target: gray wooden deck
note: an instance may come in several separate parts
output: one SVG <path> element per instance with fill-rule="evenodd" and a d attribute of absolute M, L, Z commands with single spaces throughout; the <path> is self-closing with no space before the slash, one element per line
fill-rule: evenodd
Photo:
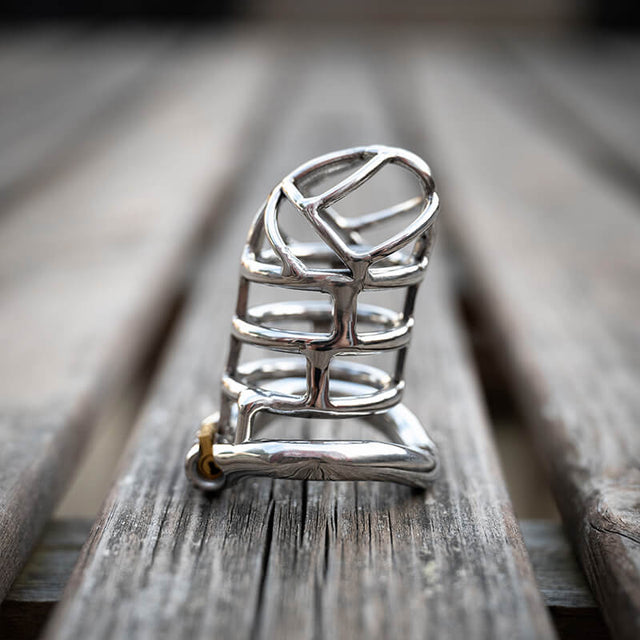
<path fill-rule="evenodd" d="M 45 638 L 468 638 L 637 637 L 640 633 L 640 394 L 640 214 L 639 210 L 640 48 L 628 41 L 599 42 L 600 56 L 589 41 L 502 37 L 444 37 L 434 32 L 400 31 L 373 49 L 366 34 L 297 37 L 285 30 L 230 29 L 206 32 L 86 32 L 70 27 L 26 33 L 0 45 L 0 417 L 0 598 L 0 634 L 34 638 L 59 595 L 86 529 L 68 526 L 70 555 L 40 549 L 38 566 L 31 554 L 70 480 L 101 414 L 135 383 L 147 358 L 163 351 L 108 498 L 87 539 L 66 590 L 44 633 Z M 214 408 L 236 290 L 239 253 L 252 216 L 274 183 L 300 162 L 326 151 L 373 141 L 409 147 L 431 163 L 443 202 L 441 238 L 416 309 L 417 325 L 409 361 L 407 402 L 428 424 L 442 454 L 443 475 L 425 495 L 394 485 L 248 480 L 210 499 L 191 489 L 182 472 L 182 458 L 200 419 Z M 470 347 L 469 323 L 460 310 L 463 296 L 483 326 L 506 380 L 502 393 L 515 397 L 547 473 L 572 551 L 556 524 L 535 522 L 519 525 L 501 472 L 478 364 Z M 164 331 L 180 296 L 187 296 L 169 335 Z"/>

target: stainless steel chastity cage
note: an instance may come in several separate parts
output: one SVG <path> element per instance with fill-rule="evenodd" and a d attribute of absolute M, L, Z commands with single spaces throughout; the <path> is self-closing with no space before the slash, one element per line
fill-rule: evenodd
<path fill-rule="evenodd" d="M 402 149 L 376 145 L 335 152 L 312 160 L 289 174 L 272 192 L 252 223 L 242 257 L 236 312 L 232 320 L 230 353 L 222 381 L 221 410 L 203 421 L 197 442 L 187 454 L 186 471 L 196 486 L 206 490 L 218 490 L 230 479 L 251 475 L 314 480 L 370 480 L 393 481 L 424 489 L 437 471 L 437 451 L 417 418 L 400 402 L 405 385 L 404 364 L 414 322 L 413 313 L 417 289 L 425 273 L 433 240 L 439 201 L 428 165 L 414 154 Z M 385 435 L 391 442 L 360 440 L 258 440 L 259 431 L 272 419 L 286 416 L 310 418 L 362 418 Z M 333 206 L 389 164 L 398 165 L 416 178 L 421 194 L 385 209 L 349 218 L 339 213 Z M 326 294 L 326 300 L 278 302 L 249 307 L 249 289 L 253 283 Z M 304 242 L 289 239 L 278 219 L 286 199 L 316 234 L 318 241 Z M 404 304 L 400 311 L 359 302 L 359 295 L 366 290 L 385 290 L 403 288 Z M 387 223 L 402 215 L 411 221 L 399 231 L 376 245 L 363 239 L 373 228 Z M 242 364 L 239 357 L 245 344 L 283 353 L 288 357 L 261 359 Z M 363 355 L 392 351 L 396 360 L 392 373 L 360 362 Z M 350 174 L 319 195 L 310 195 L 319 182 L 351 170 Z M 311 330 L 282 328 L 297 323 L 311 324 Z"/>

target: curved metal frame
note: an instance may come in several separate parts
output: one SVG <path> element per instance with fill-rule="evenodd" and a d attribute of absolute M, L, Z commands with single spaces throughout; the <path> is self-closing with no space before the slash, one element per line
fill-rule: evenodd
<path fill-rule="evenodd" d="M 274 189 L 252 223 L 241 261 L 241 272 L 236 312 L 232 320 L 230 352 L 222 383 L 221 412 L 204 421 L 199 440 L 187 454 L 186 473 L 198 487 L 208 490 L 220 489 L 227 479 L 250 475 L 319 480 L 388 480 L 425 488 L 437 470 L 437 451 L 416 417 L 400 403 L 404 387 L 404 364 L 414 322 L 413 315 L 416 294 L 430 258 L 439 201 L 428 165 L 416 155 L 402 149 L 376 145 L 339 151 L 315 159 L 294 170 Z M 264 412 L 270 420 L 277 416 L 337 418 L 361 417 L 397 442 L 294 440 L 255 440 L 261 428 L 254 419 Z M 392 162 L 414 174 L 421 188 L 421 195 L 380 211 L 346 219 L 332 206 Z M 249 308 L 250 283 L 321 292 L 330 296 L 326 302 L 279 302 Z M 302 243 L 289 240 L 278 225 L 279 207 L 286 198 L 315 230 L 322 242 Z M 413 219 L 402 231 L 374 246 L 366 245 L 361 232 L 392 217 L 413 214 Z M 357 302 L 361 291 L 407 288 L 402 312 Z M 393 374 L 342 357 L 393 350 L 397 356 Z M 296 356 L 292 358 L 258 360 L 240 366 L 240 353 L 244 343 Z M 318 181 L 364 161 L 362 166 L 319 196 L 302 195 Z M 313 331 L 285 330 L 276 326 L 278 321 L 311 321 Z M 400 251 L 413 243 L 409 253 Z"/>

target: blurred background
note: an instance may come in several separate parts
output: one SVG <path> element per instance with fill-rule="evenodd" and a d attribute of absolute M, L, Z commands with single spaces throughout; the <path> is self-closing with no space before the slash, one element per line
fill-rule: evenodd
<path fill-rule="evenodd" d="M 78 0 L 38 0 L 27 2 L 7 0 L 0 10 L 0 15 L 6 20 L 25 22 L 36 20 L 70 20 L 113 21 L 131 20 L 172 22 L 176 20 L 193 22 L 229 20 L 267 20 L 274 21 L 345 20 L 355 23 L 374 23 L 381 20 L 403 22 L 427 21 L 459 25 L 551 28 L 560 26 L 572 28 L 600 28 L 633 30 L 638 28 L 640 12 L 637 3 L 627 0 L 541 0 L 537 2 L 511 2 L 507 0 L 371 0 L 353 0 L 349 2 L 334 0 L 315 1 L 311 0 L 246 0 L 234 2 L 230 0 L 214 2 L 191 1 L 185 2 L 121 1 L 85 3 Z"/>

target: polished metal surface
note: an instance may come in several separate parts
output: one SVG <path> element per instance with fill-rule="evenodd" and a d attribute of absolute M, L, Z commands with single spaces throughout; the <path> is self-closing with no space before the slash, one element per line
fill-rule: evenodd
<path fill-rule="evenodd" d="M 241 273 L 236 311 L 231 324 L 231 342 L 227 366 L 223 376 L 220 412 L 204 420 L 198 441 L 187 454 L 186 472 L 195 485 L 205 490 L 218 490 L 229 480 L 251 475 L 313 480 L 370 480 L 393 481 L 421 488 L 426 487 L 437 471 L 437 450 L 417 418 L 401 402 L 404 385 L 404 365 L 414 323 L 413 312 L 417 289 L 424 275 L 435 236 L 434 225 L 438 210 L 438 198 L 428 165 L 416 155 L 402 149 L 376 145 L 339 151 L 317 158 L 297 168 L 274 189 L 254 220 L 241 258 Z M 392 441 L 388 442 L 332 440 L 286 440 L 258 439 L 261 430 L 272 421 L 294 418 L 362 418 Z M 420 195 L 373 213 L 347 217 L 337 212 L 335 205 L 391 163 L 409 172 L 418 184 Z M 326 300 L 281 301 L 250 307 L 248 290 L 255 284 L 325 294 Z M 313 230 L 318 241 L 304 242 L 293 240 L 283 229 L 279 215 L 286 200 Z M 361 292 L 403 289 L 404 301 L 400 311 L 358 301 Z M 371 230 L 404 216 L 410 221 L 381 242 L 365 241 Z M 391 352 L 396 360 L 391 372 L 362 363 L 363 356 Z M 241 352 L 248 345 L 288 355 L 241 363 Z M 318 195 L 312 193 L 322 182 L 347 171 L 351 172 Z"/>

